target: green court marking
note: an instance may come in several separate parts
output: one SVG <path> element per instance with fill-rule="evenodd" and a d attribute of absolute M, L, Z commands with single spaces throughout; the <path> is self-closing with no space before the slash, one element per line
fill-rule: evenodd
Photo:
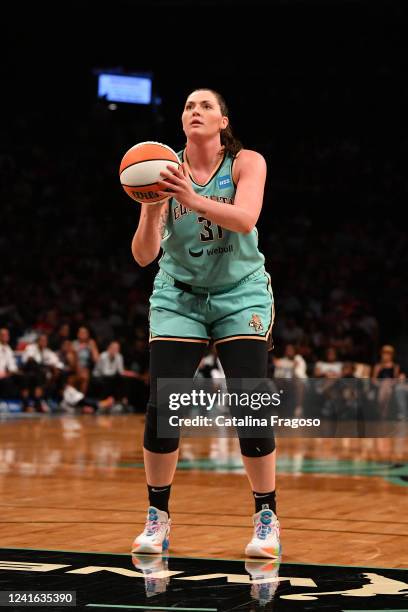
<path fill-rule="evenodd" d="M 186 460 L 179 460 L 177 465 L 178 469 L 187 471 L 190 470 L 200 470 L 207 471 L 226 472 L 234 471 L 238 473 L 244 473 L 243 465 L 240 459 L 223 462 L 218 460 L 209 459 L 203 458 L 204 459 Z M 133 463 L 121 462 L 117 467 L 126 468 L 144 468 L 144 463 Z"/>
<path fill-rule="evenodd" d="M 171 610 L 176 611 L 212 612 L 217 612 L 217 609 L 213 608 L 181 608 L 173 606 L 171 607 L 164 607 L 144 605 L 145 606 L 137 605 L 122 605 L 100 604 L 86 604 L 86 607 L 107 608 L 130 609 L 156 610 Z"/>
<path fill-rule="evenodd" d="M 381 477 L 388 482 L 400 486 L 408 486 L 408 464 L 393 463 L 358 460 L 318 459 L 307 459 L 295 460 L 291 457 L 277 457 L 277 473 L 304 474 L 327 474 L 353 476 Z M 178 465 L 178 470 L 193 470 L 244 473 L 244 469 L 240 458 L 224 461 L 220 461 L 216 459 L 202 458 L 193 460 L 179 460 Z M 120 462 L 118 467 L 144 468 L 144 463 Z"/>

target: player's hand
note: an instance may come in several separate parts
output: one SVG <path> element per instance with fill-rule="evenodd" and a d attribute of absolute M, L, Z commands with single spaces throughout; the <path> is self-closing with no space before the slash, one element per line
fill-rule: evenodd
<path fill-rule="evenodd" d="M 163 178 L 158 184 L 163 189 L 157 193 L 166 197 L 174 197 L 179 203 L 188 208 L 192 201 L 196 196 L 190 179 L 187 171 L 183 165 L 180 169 L 169 165 L 167 167 L 168 171 L 160 173 Z"/>

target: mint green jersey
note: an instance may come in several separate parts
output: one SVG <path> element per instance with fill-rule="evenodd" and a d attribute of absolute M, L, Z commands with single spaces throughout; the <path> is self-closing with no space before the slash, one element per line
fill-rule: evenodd
<path fill-rule="evenodd" d="M 175 279 L 194 286 L 213 288 L 238 282 L 264 265 L 265 258 L 258 249 L 258 234 L 256 228 L 246 234 L 231 231 L 221 227 L 178 203 L 173 197 L 169 202 L 169 213 L 161 246 L 164 251 L 159 263 L 160 268 Z M 236 189 L 232 176 L 233 157 L 226 153 L 220 167 L 205 185 L 199 185 L 192 180 L 194 191 L 199 195 L 220 203 L 233 206 Z M 184 151 L 178 153 L 180 160 L 184 161 Z"/>

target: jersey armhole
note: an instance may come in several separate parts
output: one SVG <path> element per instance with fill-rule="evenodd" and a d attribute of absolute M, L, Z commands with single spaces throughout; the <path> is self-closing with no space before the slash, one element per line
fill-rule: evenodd
<path fill-rule="evenodd" d="M 234 179 L 234 166 L 237 159 L 243 149 L 240 149 L 237 153 L 233 158 L 231 164 L 231 177 L 234 187 L 237 188 L 237 183 Z"/>

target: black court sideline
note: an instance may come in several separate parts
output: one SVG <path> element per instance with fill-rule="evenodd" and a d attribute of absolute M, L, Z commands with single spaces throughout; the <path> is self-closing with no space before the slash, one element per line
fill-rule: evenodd
<path fill-rule="evenodd" d="M 0 591 L 75 591 L 77 608 L 89 610 L 170 610 L 208 612 L 239 610 L 293 612 L 301 611 L 350 612 L 365 610 L 380 612 L 389 611 L 400 612 L 408 610 L 408 569 L 353 567 L 280 563 L 270 560 L 251 560 L 239 561 L 201 558 L 157 557 L 141 555 L 108 554 L 5 548 L 0 550 Z M 68 610 L 55 604 L 51 607 L 36 606 L 37 610 Z M 27 606 L 13 605 L 12 610 L 27 610 Z"/>

